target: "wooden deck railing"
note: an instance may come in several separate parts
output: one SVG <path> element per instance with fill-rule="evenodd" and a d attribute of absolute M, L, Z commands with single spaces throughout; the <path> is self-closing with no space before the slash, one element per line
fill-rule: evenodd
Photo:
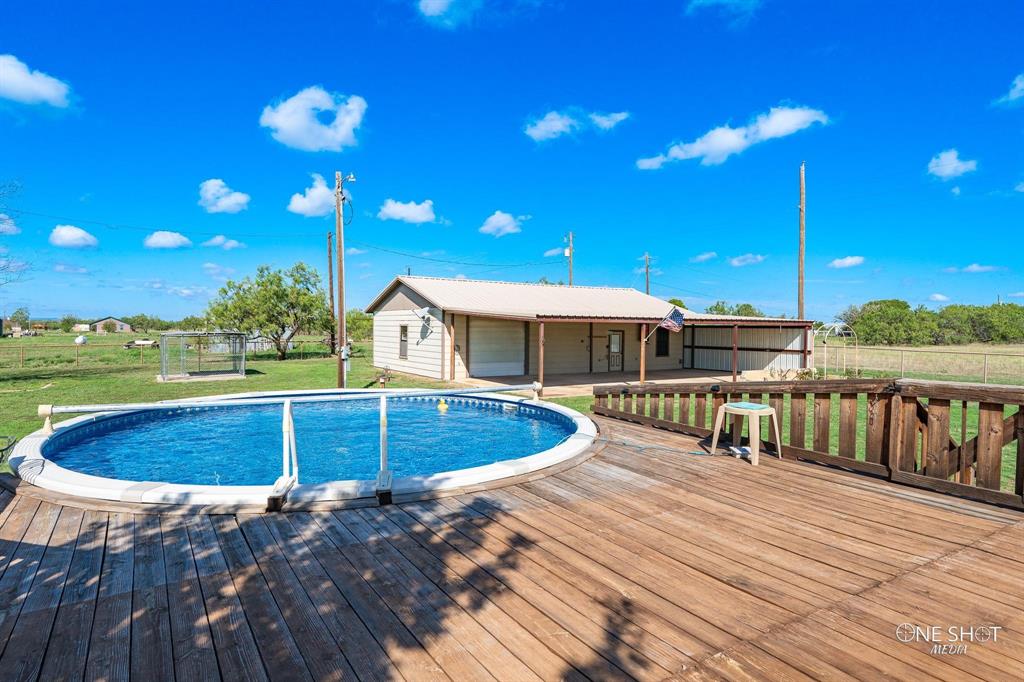
<path fill-rule="evenodd" d="M 711 433 L 717 408 L 727 401 L 747 400 L 772 405 L 778 415 L 783 457 L 833 465 L 948 494 L 1024 509 L 1024 387 L 909 380 L 825 380 L 823 381 L 647 384 L 643 385 L 612 384 L 594 387 L 594 413 L 702 437 Z M 739 427 L 739 417 L 727 424 L 730 435 Z"/>

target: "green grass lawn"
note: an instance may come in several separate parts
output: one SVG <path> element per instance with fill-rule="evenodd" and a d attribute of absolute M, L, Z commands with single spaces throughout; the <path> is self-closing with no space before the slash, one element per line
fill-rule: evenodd
<path fill-rule="evenodd" d="M 271 390 L 331 388 L 336 384 L 336 359 L 300 359 L 285 360 L 252 360 L 247 363 L 248 376 L 244 379 L 211 381 L 158 383 L 155 379 L 158 370 L 153 367 L 112 366 L 81 368 L 59 366 L 39 367 L 14 373 L 3 372 L 4 378 L 0 383 L 0 435 L 21 437 L 41 427 L 42 421 L 35 415 L 39 404 L 74 404 L 144 402 L 226 393 Z M 356 346 L 349 376 L 349 386 L 356 388 L 375 386 L 378 372 L 371 366 L 368 346 L 361 344 Z M 396 374 L 392 386 L 426 388 L 443 386 L 439 381 Z"/>

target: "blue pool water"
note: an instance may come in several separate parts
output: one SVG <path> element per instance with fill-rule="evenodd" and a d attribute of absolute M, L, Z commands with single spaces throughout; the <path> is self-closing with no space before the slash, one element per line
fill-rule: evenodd
<path fill-rule="evenodd" d="M 86 474 L 126 480 L 190 484 L 269 485 L 281 474 L 281 405 L 246 405 L 128 413 L 58 431 L 44 446 L 42 455 L 63 467 Z M 575 423 L 567 417 L 547 409 L 476 398 L 450 398 L 448 412 L 439 412 L 435 398 L 388 399 L 389 464 L 396 477 L 435 473 L 477 466 L 530 455 L 551 448 L 576 431 Z M 293 404 L 300 483 L 311 483 L 355 479 L 375 479 L 379 463 L 378 400 Z"/>

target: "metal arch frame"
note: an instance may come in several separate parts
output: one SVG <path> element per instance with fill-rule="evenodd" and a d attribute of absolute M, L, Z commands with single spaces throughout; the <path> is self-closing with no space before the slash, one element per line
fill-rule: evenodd
<path fill-rule="evenodd" d="M 859 341 L 856 331 L 849 325 L 843 322 L 838 321 L 827 324 L 823 323 L 813 328 L 814 340 L 821 336 L 824 349 L 823 378 L 828 379 L 828 353 L 827 344 L 829 338 L 852 338 L 854 342 L 854 369 L 859 372 Z M 846 350 L 848 346 L 844 344 L 843 361 L 843 371 L 846 371 Z"/>

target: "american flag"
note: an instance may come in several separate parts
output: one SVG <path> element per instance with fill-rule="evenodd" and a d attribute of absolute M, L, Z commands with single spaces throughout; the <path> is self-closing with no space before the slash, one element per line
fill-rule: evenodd
<path fill-rule="evenodd" d="M 683 313 L 678 307 L 673 307 L 670 313 L 659 323 L 658 327 L 667 329 L 672 332 L 678 332 L 682 330 L 685 320 Z"/>

